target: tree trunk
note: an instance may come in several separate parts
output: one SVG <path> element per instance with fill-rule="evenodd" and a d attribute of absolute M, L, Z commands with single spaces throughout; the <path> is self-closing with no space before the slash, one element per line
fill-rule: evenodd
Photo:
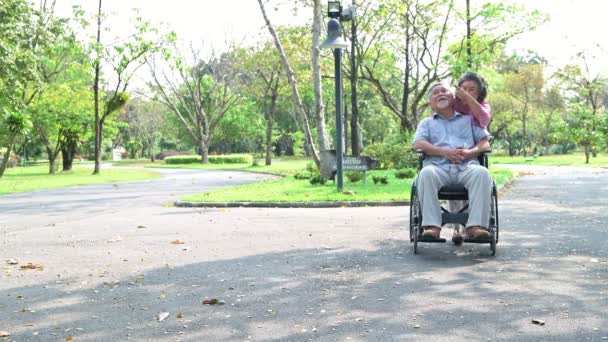
<path fill-rule="evenodd" d="M 290 65 L 280 40 L 276 32 L 270 22 L 266 13 L 264 4 L 263 4 L 262 0 L 258 0 L 258 3 L 267 26 L 277 48 L 289 82 L 292 94 L 292 100 L 296 111 L 302 120 L 303 129 L 306 139 L 306 145 L 318 168 L 320 165 L 320 159 L 314 145 L 313 138 L 308 119 L 301 100 L 298 89 L 297 84 L 293 70 Z"/>
<path fill-rule="evenodd" d="M 272 95 L 270 107 L 267 113 L 266 141 L 265 164 L 267 166 L 271 165 L 272 143 L 272 136 L 273 122 L 274 112 L 276 108 L 276 103 L 278 95 L 273 90 L 273 95 Z"/>
<path fill-rule="evenodd" d="M 344 155 L 348 155 L 349 142 L 348 135 L 349 137 L 348 130 L 348 107 L 345 103 L 343 107 L 344 108 L 343 113 L 344 111 L 343 120 L 343 137 L 344 135 L 343 144 L 343 151 Z"/>
<path fill-rule="evenodd" d="M 11 150 L 12 150 L 16 136 L 13 136 L 9 141 L 6 152 L 5 152 L 2 163 L 0 166 L 0 178 L 2 177 L 8 165 Z"/>
<path fill-rule="evenodd" d="M 54 153 L 49 145 L 48 145 L 46 146 L 45 147 L 47 152 L 49 164 L 49 174 L 54 175 L 55 173 L 55 168 L 56 154 Z"/>
<path fill-rule="evenodd" d="M 466 50 L 467 56 L 466 60 L 467 62 L 467 66 L 470 70 L 472 67 L 472 49 L 471 44 L 472 38 L 471 25 L 470 4 L 470 0 L 466 0 Z"/>
<path fill-rule="evenodd" d="M 95 150 L 94 154 L 95 158 L 94 174 L 99 174 L 101 170 L 102 140 L 102 122 L 100 117 L 99 102 L 99 93 L 100 69 L 100 62 L 101 56 L 97 55 L 94 67 L 95 72 L 94 85 L 94 95 L 95 117 Z M 99 0 L 98 6 L 97 29 L 97 49 L 99 49 L 99 45 L 101 41 L 101 18 L 102 0 Z M 99 50 L 98 54 L 102 53 Z"/>
<path fill-rule="evenodd" d="M 153 149 L 154 143 L 152 143 L 151 145 L 150 143 L 149 150 L 149 156 L 152 163 L 155 162 L 154 147 Z"/>
<path fill-rule="evenodd" d="M 328 139 L 325 123 L 324 110 L 322 94 L 321 72 L 320 59 L 320 51 L 319 47 L 321 30 L 322 10 L 320 0 L 314 0 L 313 34 L 312 41 L 312 72 L 314 93 L 315 105 L 315 116 L 317 132 L 317 137 L 320 151 L 330 150 L 329 137 Z M 320 158 L 324 158 L 322 154 Z"/>
<path fill-rule="evenodd" d="M 589 164 L 590 156 L 590 150 L 589 145 L 586 144 L 584 147 L 585 159 L 585 164 Z"/>
<path fill-rule="evenodd" d="M 199 137 L 198 146 L 199 153 L 201 156 L 201 163 L 206 164 L 208 163 L 208 146 L 205 141 L 204 134 L 200 134 L 202 135 Z"/>
<path fill-rule="evenodd" d="M 69 147 L 64 147 L 61 149 L 62 157 L 63 161 L 62 162 L 63 171 L 69 171 L 72 169 L 75 152 L 75 151 L 71 146 Z"/>

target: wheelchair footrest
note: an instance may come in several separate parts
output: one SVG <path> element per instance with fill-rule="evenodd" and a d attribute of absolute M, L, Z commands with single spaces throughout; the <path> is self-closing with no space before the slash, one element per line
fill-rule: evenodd
<path fill-rule="evenodd" d="M 485 244 L 493 242 L 491 238 L 483 239 L 469 239 L 465 238 L 464 241 L 466 243 L 472 243 Z"/>
<path fill-rule="evenodd" d="M 445 243 L 446 241 L 446 239 L 442 238 L 437 239 L 425 238 L 421 238 L 417 241 L 419 242 L 430 243 Z"/>

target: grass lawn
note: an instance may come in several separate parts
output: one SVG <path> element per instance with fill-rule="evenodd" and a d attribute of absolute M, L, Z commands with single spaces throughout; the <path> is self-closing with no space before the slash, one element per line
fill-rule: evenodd
<path fill-rule="evenodd" d="M 362 184 L 362 180 L 356 183 L 350 183 L 345 176 L 344 181 L 344 193 L 338 193 L 334 182 L 329 181 L 324 185 L 311 185 L 308 180 L 297 180 L 292 175 L 276 180 L 227 188 L 204 193 L 186 196 L 181 199 L 182 201 L 195 202 L 302 202 L 329 201 L 376 201 L 409 200 L 412 179 L 397 179 L 394 175 L 395 170 L 376 170 L 368 172 L 366 185 Z M 503 169 L 491 170 L 498 185 L 510 179 L 512 175 L 511 171 Z M 388 176 L 388 184 L 374 184 L 371 178 L 375 176 Z M 351 194 L 345 192 L 353 192 Z"/>
<path fill-rule="evenodd" d="M 5 194 L 70 186 L 130 181 L 152 179 L 160 178 L 160 174 L 149 170 L 123 169 L 102 169 L 101 174 L 97 175 L 92 175 L 92 168 L 88 168 L 75 166 L 72 171 L 65 172 L 59 171 L 54 175 L 48 175 L 48 166 L 35 166 L 33 167 L 19 167 L 7 169 L 4 175 L 0 180 L 0 194 Z"/>
<path fill-rule="evenodd" d="M 590 157 L 589 164 L 585 164 L 585 155 L 582 153 L 573 153 L 575 154 L 559 155 L 551 155 L 534 157 L 530 156 L 526 157 L 520 156 L 514 157 L 490 155 L 489 159 L 492 164 L 523 164 L 534 165 L 575 166 L 604 167 L 608 167 L 608 154 L 603 153 L 594 158 L 595 157 Z"/>

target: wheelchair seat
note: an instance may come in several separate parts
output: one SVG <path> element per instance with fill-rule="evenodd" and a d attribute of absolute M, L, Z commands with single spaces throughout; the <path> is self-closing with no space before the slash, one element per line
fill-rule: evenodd
<path fill-rule="evenodd" d="M 439 191 L 439 200 L 468 200 L 468 191 L 463 185 L 459 184 L 452 184 L 441 187 Z"/>

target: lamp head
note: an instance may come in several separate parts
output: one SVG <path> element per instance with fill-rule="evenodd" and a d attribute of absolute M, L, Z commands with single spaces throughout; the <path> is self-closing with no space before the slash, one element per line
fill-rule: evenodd
<path fill-rule="evenodd" d="M 335 18 L 329 20 L 327 28 L 328 36 L 326 40 L 320 45 L 320 48 L 340 49 L 348 47 L 348 43 L 343 39 L 342 34 L 341 26 L 339 20 Z"/>

